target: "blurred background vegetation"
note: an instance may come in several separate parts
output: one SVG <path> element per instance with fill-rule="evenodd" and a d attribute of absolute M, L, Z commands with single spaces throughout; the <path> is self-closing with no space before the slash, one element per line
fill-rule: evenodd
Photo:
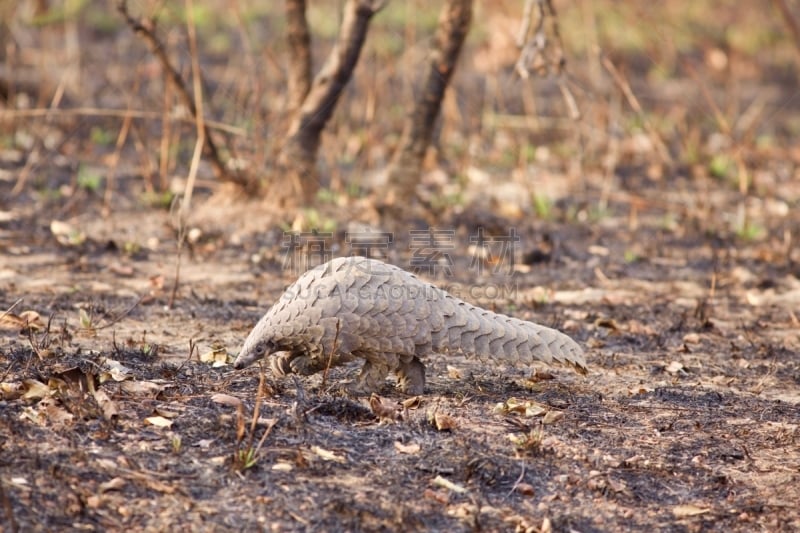
<path fill-rule="evenodd" d="M 677 230 L 688 226 L 748 239 L 763 239 L 799 202 L 800 122 L 798 84 L 800 54 L 793 36 L 800 13 L 798 1 L 748 2 L 701 0 L 694 2 L 554 1 L 567 62 L 564 80 L 581 114 L 574 117 L 552 75 L 521 79 L 513 69 L 520 52 L 514 41 L 522 15 L 522 0 L 476 1 L 472 28 L 442 109 L 442 115 L 418 194 L 426 206 L 443 215 L 473 208 L 489 210 L 508 219 L 602 220 L 606 213 L 626 213 L 631 227 L 645 222 Z M 28 1 L 3 3 L 0 120 L 0 185 L 3 208 L 25 199 L 50 203 L 67 210 L 78 191 L 102 197 L 106 208 L 119 199 L 165 206 L 184 185 L 196 137 L 194 124 L 168 85 L 157 61 L 108 1 L 66 0 L 60 2 Z M 324 182 L 316 203 L 340 207 L 368 202 L 386 194 L 385 169 L 398 140 L 437 22 L 440 2 L 392 1 L 374 18 L 360 62 L 324 134 L 318 165 Z M 268 171 L 287 126 L 285 21 L 282 2 L 195 0 L 192 16 L 197 29 L 207 119 L 224 143 L 226 160 L 262 181 L 281 179 Z M 156 29 L 170 57 L 191 88 L 191 63 L 184 2 L 130 2 L 131 12 L 158 20 Z M 315 73 L 338 33 L 343 2 L 309 2 Z M 206 165 L 200 166 L 200 193 L 221 191 Z"/>

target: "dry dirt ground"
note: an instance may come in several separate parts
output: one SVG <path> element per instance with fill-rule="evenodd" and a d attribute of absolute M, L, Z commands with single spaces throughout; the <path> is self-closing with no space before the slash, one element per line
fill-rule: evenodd
<path fill-rule="evenodd" d="M 642 217 L 639 230 L 619 234 L 626 217 L 581 223 L 533 222 L 514 227 L 521 236 L 514 275 L 477 275 L 465 243 L 481 222 L 480 213 L 453 218 L 453 277 L 435 281 L 480 304 L 564 329 L 585 346 L 591 370 L 585 378 L 566 369 L 487 367 L 454 357 L 429 361 L 427 395 L 410 401 L 388 385 L 377 400 L 346 397 L 338 388 L 354 369 L 335 370 L 326 378 L 274 378 L 266 371 L 260 396 L 258 367 L 235 372 L 229 363 L 249 329 L 295 275 L 282 269 L 282 232 L 258 204 L 231 205 L 213 201 L 197 209 L 196 241 L 184 251 L 175 306 L 168 308 L 175 268 L 175 238 L 167 212 L 120 203 L 107 218 L 89 198 L 66 228 L 49 224 L 51 213 L 35 202 L 17 202 L 4 226 L 0 297 L 5 314 L 0 345 L 0 457 L 2 530 L 238 530 L 379 531 L 383 530 L 596 531 L 655 529 L 669 531 L 796 531 L 800 526 L 800 384 L 797 257 L 769 240 L 756 242 L 655 229 Z M 398 265 L 409 266 L 408 229 L 397 228 L 389 256 Z M 340 254 L 349 252 L 342 231 L 328 242 Z M 34 320 L 25 328 L 16 319 Z"/>

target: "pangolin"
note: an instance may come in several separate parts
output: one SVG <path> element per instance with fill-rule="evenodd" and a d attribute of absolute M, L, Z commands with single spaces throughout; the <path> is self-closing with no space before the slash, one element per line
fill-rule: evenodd
<path fill-rule="evenodd" d="M 436 353 L 459 352 L 487 363 L 494 361 L 516 364 L 525 364 L 537 360 L 549 363 L 554 361 L 574 366 L 578 371 L 585 372 L 586 365 L 582 349 L 574 340 L 559 331 L 530 322 L 492 312 L 467 303 L 399 268 L 374 259 L 352 256 L 334 259 L 304 273 L 263 316 L 247 337 L 234 363 L 234 368 L 241 369 L 266 356 L 272 355 L 270 366 L 277 376 L 292 372 L 306 376 L 357 359 L 365 360 L 359 376 L 350 386 L 351 392 L 358 394 L 374 392 L 383 385 L 389 372 L 396 372 L 398 389 L 409 394 L 423 394 L 426 370 L 421 359 Z"/>

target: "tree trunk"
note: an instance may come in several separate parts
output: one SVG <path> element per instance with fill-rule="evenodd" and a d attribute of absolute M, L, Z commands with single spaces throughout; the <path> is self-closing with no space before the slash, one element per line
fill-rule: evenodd
<path fill-rule="evenodd" d="M 299 109 L 310 90 L 312 74 L 311 45 L 311 38 L 306 17 L 306 0 L 285 0 L 285 12 L 287 23 L 287 37 L 289 53 L 288 76 L 288 111 L 293 114 Z"/>
<path fill-rule="evenodd" d="M 426 151 L 430 143 L 445 91 L 454 70 L 462 46 L 470 27 L 472 15 L 472 0 L 447 0 L 441 11 L 433 48 L 423 83 L 422 90 L 405 124 L 399 148 L 396 152 L 389 171 L 389 181 L 393 188 L 394 199 L 399 202 L 407 201 L 414 197 Z"/>
<path fill-rule="evenodd" d="M 312 201 L 319 187 L 319 182 L 316 167 L 316 159 L 322 131 L 333 113 L 335 106 L 357 63 L 365 40 L 371 18 L 385 5 L 382 0 L 346 0 L 340 34 L 324 65 L 314 79 L 310 90 L 293 117 L 287 133 L 287 139 L 281 150 L 278 163 L 283 178 L 269 194 L 280 203 L 299 203 Z"/>

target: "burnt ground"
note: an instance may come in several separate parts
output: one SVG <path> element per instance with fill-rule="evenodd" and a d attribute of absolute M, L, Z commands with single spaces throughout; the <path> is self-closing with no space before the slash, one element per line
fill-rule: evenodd
<path fill-rule="evenodd" d="M 382 173 L 395 145 L 440 3 L 392 2 L 375 20 L 363 58 L 326 131 L 319 159 L 324 184 L 315 204 L 291 211 L 235 194 L 214 180 L 207 160 L 201 163 L 175 293 L 178 223 L 166 206 L 184 191 L 196 135 L 157 63 L 106 2 L 88 1 L 36 15 L 48 2 L 9 2 L 1 23 L 0 89 L 0 531 L 395 531 L 800 531 L 800 178 L 797 50 L 776 10 L 707 0 L 691 4 L 595 1 L 557 4 L 568 57 L 568 80 L 583 118 L 573 121 L 552 78 L 521 82 L 514 72 L 520 1 L 482 3 L 452 86 L 418 195 L 427 209 L 400 209 L 402 222 L 376 207 L 388 196 Z M 407 269 L 430 227 L 448 244 L 453 273 L 431 279 L 471 302 L 561 329 L 584 345 L 590 369 L 586 377 L 558 367 L 515 368 L 443 356 L 427 361 L 428 390 L 422 398 L 406 399 L 388 383 L 378 398 L 350 398 L 340 389 L 356 368 L 333 369 L 328 376 L 276 378 L 258 366 L 235 372 L 230 365 L 248 331 L 299 272 L 283 269 L 286 230 L 331 232 L 323 241 L 335 257 L 353 251 L 347 235 L 367 228 L 393 233 L 387 259 Z M 209 117 L 220 145 L 264 181 L 280 179 L 267 171 L 287 125 L 282 11 L 271 3 L 206 1 L 196 14 Z M 138 3 L 143 15 L 159 15 L 159 34 L 183 76 L 191 70 L 181 3 Z M 482 226 L 488 235 L 519 235 L 514 261 L 472 263 L 471 240 Z M 316 67 L 335 38 L 337 16 L 318 6 L 312 16 Z"/>
<path fill-rule="evenodd" d="M 444 355 L 428 363 L 428 394 L 410 403 L 387 383 L 377 410 L 365 399 L 346 397 L 339 387 L 355 369 L 336 369 L 327 377 L 275 379 L 267 369 L 258 403 L 259 368 L 233 372 L 229 362 L 252 325 L 294 275 L 281 269 L 280 231 L 237 234 L 247 223 L 212 201 L 202 208 L 204 236 L 184 253 L 175 306 L 168 308 L 176 254 L 166 212 L 117 210 L 107 219 L 90 212 L 70 219 L 81 239 L 61 245 L 32 203 L 6 232 L 2 297 L 6 307 L 23 298 L 3 320 L 0 427 L 3 529 L 270 530 L 333 530 L 372 531 L 404 529 L 605 531 L 616 529 L 787 531 L 798 529 L 800 378 L 796 313 L 799 289 L 793 264 L 764 257 L 764 244 L 640 229 L 619 242 L 615 225 L 542 223 L 518 227 L 522 258 L 513 276 L 490 275 L 480 282 L 468 265 L 469 255 L 453 249 L 453 278 L 437 282 L 478 303 L 564 329 L 585 346 L 591 370 L 585 377 L 561 368 L 522 369 L 483 365 Z M 471 214 L 454 223 L 456 243 L 468 237 Z M 33 328 L 9 323 L 25 311 L 35 311 Z M 393 261 L 409 265 L 400 231 Z M 151 248 L 133 249 L 127 243 L 151 240 Z M 636 259 L 622 249 L 639 243 Z M 254 213 L 259 205 L 250 203 L 241 212 Z"/>

